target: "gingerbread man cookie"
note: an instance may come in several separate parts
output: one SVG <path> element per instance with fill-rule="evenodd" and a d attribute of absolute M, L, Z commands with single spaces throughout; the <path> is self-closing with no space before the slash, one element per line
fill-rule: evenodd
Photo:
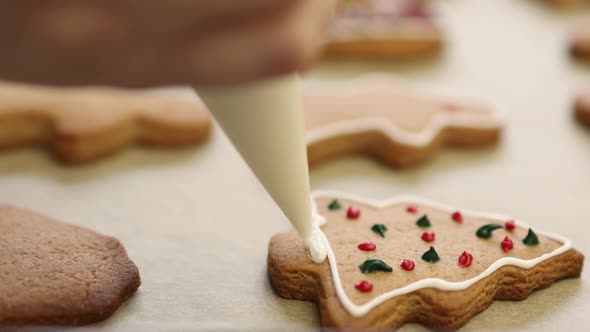
<path fill-rule="evenodd" d="M 312 166 L 328 159 L 347 154 L 362 153 L 373 155 L 389 165 L 397 167 L 408 167 L 428 158 L 442 145 L 462 147 L 473 147 L 497 142 L 504 122 L 496 112 L 481 104 L 457 101 L 448 99 L 422 96 L 409 90 L 399 83 L 387 79 L 369 78 L 346 83 L 311 82 L 303 87 L 303 105 L 305 120 L 309 162 Z"/>
<path fill-rule="evenodd" d="M 146 92 L 106 88 L 55 88 L 27 85 L 0 83 L 0 149 L 28 145 L 47 145 L 59 160 L 72 164 L 89 162 L 111 154 L 130 144 L 135 143 L 154 146 L 179 146 L 201 142 L 207 137 L 210 130 L 211 122 L 206 108 L 192 91 L 164 90 Z"/>
<path fill-rule="evenodd" d="M 433 21 L 432 14 L 427 6 L 420 0 L 371 0 L 365 1 L 353 0 L 341 1 L 340 9 L 331 27 L 329 36 L 324 53 L 328 56 L 337 56 L 390 58 L 405 58 L 436 53 L 442 48 L 443 42 L 442 32 Z"/>
<path fill-rule="evenodd" d="M 0 329 L 26 325 L 82 325 L 106 319 L 118 308 L 120 304 L 132 295 L 140 285 L 140 276 L 137 268 L 127 255 L 125 250 L 119 241 L 84 228 L 63 223 L 27 210 L 6 206 L 0 206 Z"/>
<path fill-rule="evenodd" d="M 496 300 L 523 300 L 534 290 L 550 286 L 554 281 L 564 278 L 581 276 L 584 257 L 563 237 L 543 232 L 519 220 L 497 215 L 477 213 L 449 207 L 419 198 L 401 197 L 384 202 L 373 202 L 338 193 L 315 193 L 314 198 L 316 213 L 324 218 L 323 239 L 329 248 L 327 260 L 318 265 L 310 259 L 302 241 L 295 232 L 285 233 L 274 236 L 269 243 L 268 272 L 270 281 L 277 294 L 284 298 L 313 301 L 318 304 L 322 326 L 340 328 L 398 328 L 407 323 L 418 323 L 434 329 L 458 329 Z"/>

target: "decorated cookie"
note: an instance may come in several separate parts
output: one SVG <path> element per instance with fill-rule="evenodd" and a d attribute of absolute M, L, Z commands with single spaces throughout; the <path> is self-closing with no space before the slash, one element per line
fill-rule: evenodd
<path fill-rule="evenodd" d="M 0 149 L 34 144 L 48 146 L 55 154 L 57 158 L 67 163 L 76 164 L 92 161 L 111 154 L 132 143 L 156 146 L 178 146 L 197 143 L 204 140 L 208 135 L 210 128 L 210 120 L 206 109 L 199 99 L 192 91 L 164 90 L 146 92 L 101 88 L 56 88 L 0 83 Z"/>
<path fill-rule="evenodd" d="M 0 329 L 25 325 L 82 325 L 106 319 L 116 310 L 121 303 L 132 295 L 140 285 L 140 279 L 137 267 L 129 258 L 119 241 L 84 228 L 63 223 L 27 210 L 0 205 Z"/>
<path fill-rule="evenodd" d="M 325 55 L 334 56 L 393 58 L 411 57 L 436 53 L 440 50 L 443 44 L 443 39 L 441 31 L 433 21 L 430 9 L 420 0 L 346 0 L 341 2 L 340 10 L 332 25 L 328 41 L 325 47 Z"/>
<path fill-rule="evenodd" d="M 327 260 L 320 264 L 313 263 L 296 232 L 278 234 L 272 238 L 269 245 L 268 266 L 269 278 L 274 290 L 283 298 L 317 302 L 323 327 L 348 328 L 398 328 L 407 323 L 418 323 L 434 329 L 455 329 L 461 327 L 495 300 L 523 300 L 534 290 L 546 287 L 559 279 L 580 276 L 584 256 L 573 248 L 570 241 L 560 236 L 545 233 L 518 220 L 502 216 L 478 213 L 452 208 L 418 198 L 402 197 L 383 202 L 371 202 L 337 193 L 316 193 L 314 199 L 316 213 L 324 219 L 323 238 L 329 249 Z M 351 221 L 345 214 L 348 206 L 356 206 L 360 211 L 360 217 Z M 383 235 L 375 232 L 373 228 L 377 223 L 387 230 Z M 341 209 L 329 209 L 333 201 L 339 202 Z"/>
<path fill-rule="evenodd" d="M 577 97 L 575 105 L 575 115 L 578 120 L 585 125 L 590 126 L 590 90 L 589 92 L 581 93 Z"/>
<path fill-rule="evenodd" d="M 496 142 L 499 137 L 503 123 L 499 116 L 488 105 L 450 99 L 430 97 L 410 90 L 401 84 L 387 79 L 369 78 L 346 83 L 311 82 L 305 85 L 303 91 L 303 105 L 305 120 L 309 162 L 312 166 L 325 160 L 344 155 L 359 153 L 369 154 L 392 166 L 399 167 L 408 167 L 428 158 L 442 145 L 461 147 L 471 147 L 484 145 Z"/>

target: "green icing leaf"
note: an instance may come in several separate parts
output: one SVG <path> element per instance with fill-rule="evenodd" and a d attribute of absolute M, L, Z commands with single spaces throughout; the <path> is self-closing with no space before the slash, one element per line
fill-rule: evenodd
<path fill-rule="evenodd" d="M 359 268 L 363 274 L 370 274 L 375 273 L 378 271 L 392 272 L 393 271 L 392 267 L 391 267 L 381 260 L 376 258 L 370 258 L 372 259 L 368 259 L 362 263 L 359 267 Z"/>
<path fill-rule="evenodd" d="M 429 250 L 425 252 L 422 256 L 422 260 L 423 260 L 427 262 L 434 263 L 438 262 L 440 259 L 440 258 L 434 247 L 431 246 Z"/>
<path fill-rule="evenodd" d="M 338 201 L 339 200 L 334 199 L 328 206 L 328 209 L 331 210 L 340 210 L 342 207 Z"/>
<path fill-rule="evenodd" d="M 524 239 L 522 241 L 525 245 L 530 246 L 535 246 L 539 244 L 540 243 L 538 238 L 531 228 L 529 228 L 528 233 Z"/>
<path fill-rule="evenodd" d="M 490 239 L 492 235 L 492 231 L 497 230 L 495 229 L 503 228 L 503 226 L 498 224 L 492 224 L 494 223 L 490 224 L 487 224 L 479 228 L 476 232 L 476 236 L 485 239 Z"/>
<path fill-rule="evenodd" d="M 423 215 L 423 216 L 419 218 L 416 222 L 416 225 L 419 227 L 423 228 L 427 228 L 431 227 L 431 225 L 430 221 L 427 216 L 428 215 Z"/>
<path fill-rule="evenodd" d="M 371 228 L 372 231 L 381 235 L 381 237 L 385 238 L 385 232 L 387 231 L 387 227 L 383 224 L 374 224 Z"/>

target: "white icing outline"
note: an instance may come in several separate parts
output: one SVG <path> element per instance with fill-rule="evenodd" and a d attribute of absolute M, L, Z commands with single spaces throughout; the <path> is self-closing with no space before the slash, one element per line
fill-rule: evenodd
<path fill-rule="evenodd" d="M 327 256 L 328 250 L 323 232 L 321 231 L 321 227 L 327 223 L 326 218 L 318 213 L 313 198 L 310 198 L 312 207 L 311 211 L 312 231 L 311 235 L 308 239 L 304 239 L 304 243 L 308 249 L 308 256 L 316 263 L 321 263 L 325 260 Z"/>
<path fill-rule="evenodd" d="M 362 133 L 371 130 L 377 130 L 393 141 L 418 147 L 423 147 L 429 144 L 441 130 L 450 126 L 463 128 L 490 129 L 502 129 L 506 123 L 503 108 L 497 103 L 489 99 L 462 89 L 444 87 L 444 88 L 412 83 L 398 77 L 381 74 L 368 74 L 351 80 L 334 80 L 308 79 L 302 83 L 308 86 L 316 86 L 329 89 L 346 87 L 350 88 L 348 94 L 356 94 L 358 86 L 366 82 L 372 84 L 379 83 L 396 85 L 406 89 L 410 93 L 430 99 L 437 99 L 448 98 L 471 102 L 488 106 L 490 110 L 490 121 L 485 123 L 474 121 L 462 120 L 454 116 L 452 123 L 444 112 L 437 112 L 424 129 L 418 132 L 413 132 L 402 129 L 383 117 L 376 116 L 344 121 L 338 121 L 306 132 L 305 137 L 307 145 L 337 136 Z M 334 90 L 334 95 L 342 95 L 344 90 Z"/>
<path fill-rule="evenodd" d="M 440 13 L 436 13 L 431 6 L 426 6 L 428 11 L 431 11 L 431 14 L 425 21 L 429 23 L 424 23 L 422 18 L 405 17 L 396 11 L 398 14 L 398 22 L 395 23 L 396 26 L 390 25 L 388 28 L 390 32 L 400 31 L 399 27 L 400 23 L 407 26 L 409 21 L 412 29 L 415 29 L 415 26 L 420 26 L 419 31 L 425 27 L 426 27 L 437 34 L 437 39 L 443 42 L 445 42 L 444 24 L 440 17 Z M 368 40 L 371 41 L 387 42 L 393 40 L 387 36 L 379 38 L 375 38 L 362 33 L 359 33 L 358 30 L 350 30 L 350 36 L 346 36 L 343 34 L 336 36 L 337 38 L 330 32 L 328 43 L 351 42 Z M 395 39 L 406 40 L 416 39 L 415 33 L 395 35 Z M 372 21 L 371 17 L 362 17 L 367 21 Z M 372 24 L 370 22 L 362 25 L 365 26 Z M 341 19 L 341 17 L 335 17 L 337 21 Z M 346 19 L 346 15 L 342 17 Z"/>
<path fill-rule="evenodd" d="M 461 282 L 451 282 L 436 278 L 429 278 L 420 280 L 400 288 L 389 291 L 376 297 L 367 303 L 360 305 L 354 304 L 347 296 L 339 276 L 335 255 L 325 234 L 321 233 L 328 249 L 328 259 L 337 295 L 344 308 L 354 317 L 361 317 L 378 305 L 394 297 L 410 293 L 423 288 L 433 288 L 445 291 L 454 291 L 463 290 L 490 275 L 501 267 L 509 265 L 528 269 L 550 258 L 565 252 L 572 248 L 571 241 L 560 235 L 534 230 L 537 233 L 562 243 L 562 246 L 549 253 L 544 254 L 534 259 L 526 260 L 513 257 L 507 257 L 497 260 L 478 276 Z M 384 208 L 406 202 L 416 203 L 451 212 L 457 211 L 449 206 L 418 197 L 408 196 L 397 196 L 390 199 L 381 201 L 371 200 L 348 194 L 334 191 L 313 191 L 312 196 L 312 210 L 314 215 L 319 215 L 315 199 L 319 197 L 327 197 L 351 200 L 377 208 Z M 503 222 L 512 218 L 496 214 L 482 213 L 461 209 L 463 215 L 480 217 L 488 219 L 495 219 Z M 529 228 L 528 224 L 516 219 L 517 226 Z"/>

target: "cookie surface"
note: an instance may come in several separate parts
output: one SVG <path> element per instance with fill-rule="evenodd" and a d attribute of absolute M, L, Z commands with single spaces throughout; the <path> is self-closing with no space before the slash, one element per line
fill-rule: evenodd
<path fill-rule="evenodd" d="M 369 78 L 346 83 L 312 82 L 303 86 L 303 103 L 308 151 L 308 159 L 311 166 L 339 156 L 358 153 L 369 154 L 394 167 L 407 167 L 429 158 L 440 146 L 471 147 L 497 142 L 504 122 L 493 109 L 479 103 L 459 102 L 442 98 L 428 97 L 415 93 L 398 83 L 387 79 Z"/>
<path fill-rule="evenodd" d="M 590 21 L 586 21 L 581 23 L 574 27 L 570 34 L 570 51 L 571 55 L 580 59 L 590 59 Z"/>
<path fill-rule="evenodd" d="M 590 92 L 584 92 L 586 93 L 581 93 L 577 96 L 574 110 L 576 119 L 580 122 L 590 127 Z"/>
<path fill-rule="evenodd" d="M 328 39 L 324 51 L 325 55 L 330 56 L 364 57 L 389 59 L 396 58 L 406 58 L 436 53 L 443 47 L 443 38 L 441 30 L 434 22 L 430 10 L 421 0 L 372 0 L 366 1 L 348 0 L 341 1 L 339 11 L 331 27 Z"/>
<path fill-rule="evenodd" d="M 588 0 L 544 0 L 545 3 L 547 3 L 552 6 L 562 9 L 570 9 L 575 8 L 583 4 Z"/>
<path fill-rule="evenodd" d="M 523 300 L 534 290 L 546 287 L 558 279 L 580 276 L 583 264 L 583 255 L 572 248 L 568 240 L 559 236 L 543 233 L 533 228 L 530 235 L 528 226 L 518 220 L 513 223 L 509 218 L 458 210 L 417 198 L 400 198 L 380 203 L 366 201 L 336 193 L 319 193 L 314 196 L 317 212 L 327 221 L 322 229 L 330 249 L 327 260 L 320 264 L 313 263 L 296 232 L 279 234 L 272 238 L 269 245 L 268 266 L 269 279 L 278 295 L 290 299 L 313 301 L 318 304 L 322 325 L 326 327 L 351 328 L 397 328 L 407 323 L 419 323 L 432 328 L 457 329 L 496 300 Z M 349 207 L 357 208 L 359 213 L 351 214 Z M 475 233 L 482 233 L 489 238 L 480 237 Z M 508 247 L 506 237 L 512 243 Z"/>
<path fill-rule="evenodd" d="M 132 295 L 140 285 L 140 276 L 137 268 L 127 255 L 125 250 L 118 240 L 81 227 L 63 223 L 27 210 L 6 206 L 0 206 L 0 327 L 28 325 L 77 325 L 86 324 L 106 319 L 118 308 L 121 303 Z"/>
<path fill-rule="evenodd" d="M 92 161 L 111 154 L 130 144 L 136 143 L 155 146 L 179 146 L 198 143 L 206 138 L 210 130 L 211 122 L 206 108 L 192 91 L 161 90 L 148 92 L 106 88 L 55 88 L 27 85 L 0 83 L 0 149 L 30 145 L 46 145 L 53 151 L 58 159 L 67 163 L 76 164 Z"/>

